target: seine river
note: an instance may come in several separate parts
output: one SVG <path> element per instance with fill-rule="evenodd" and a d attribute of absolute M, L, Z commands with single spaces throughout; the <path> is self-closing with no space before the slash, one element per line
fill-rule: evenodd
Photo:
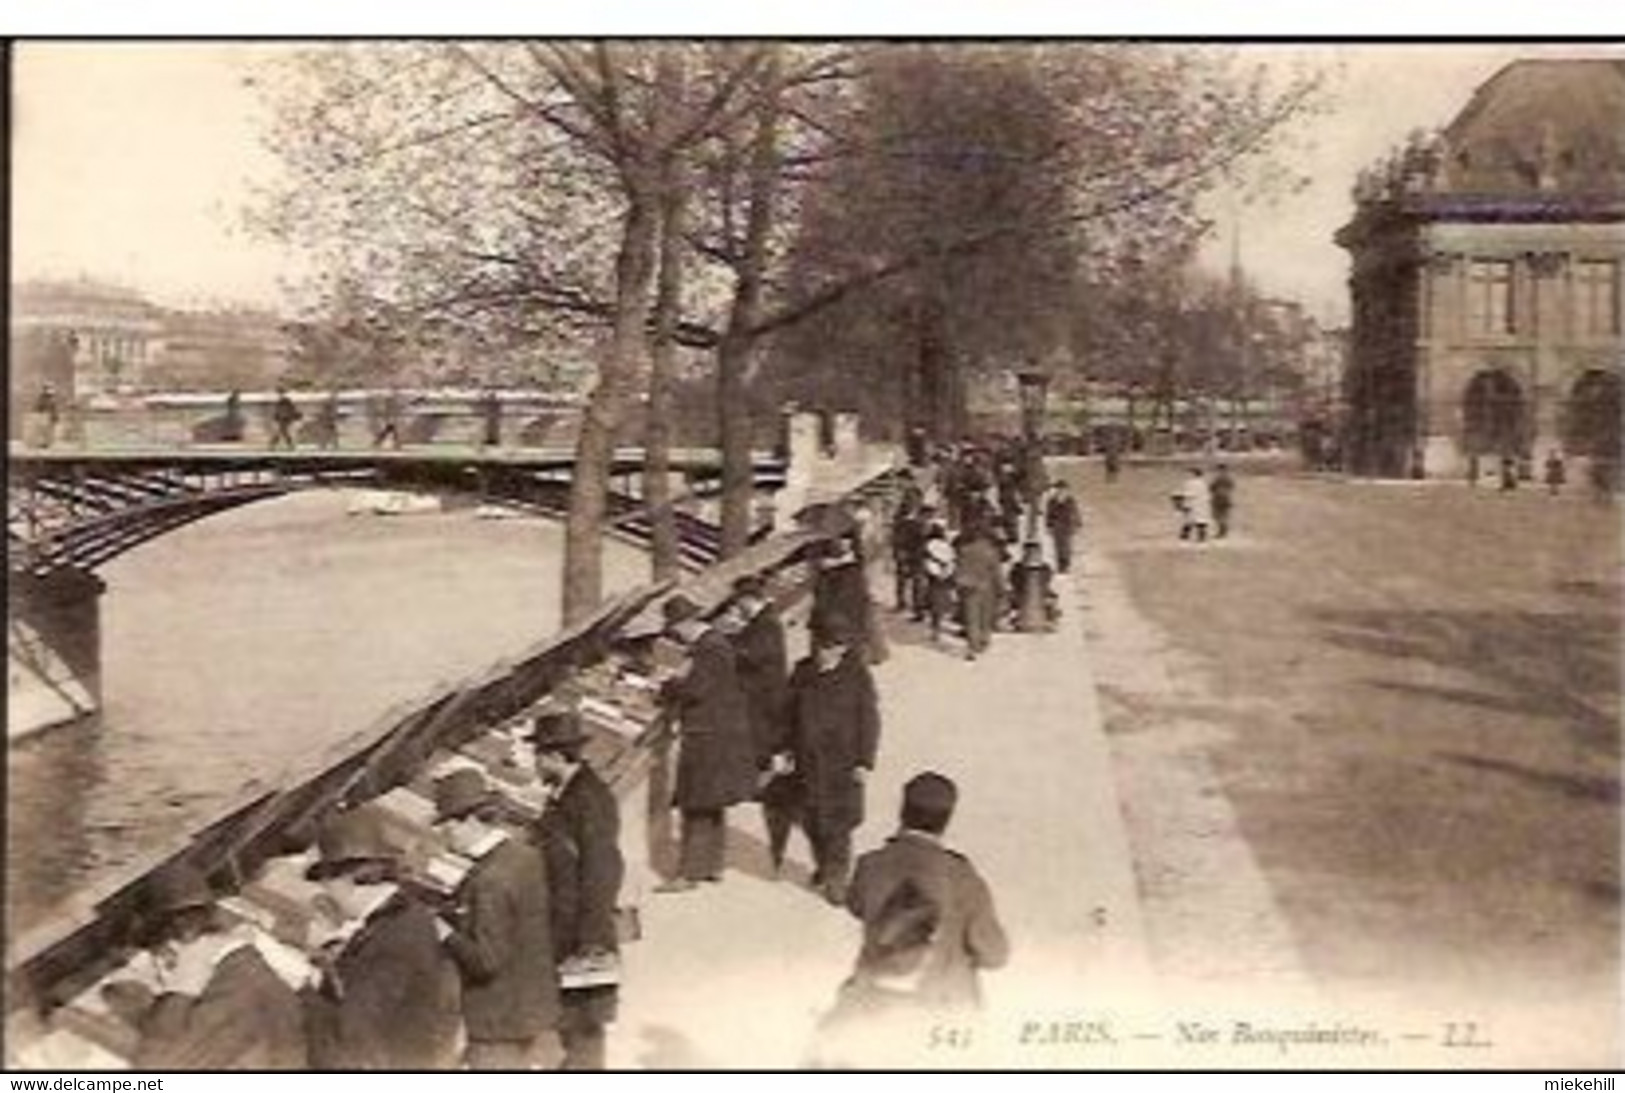
<path fill-rule="evenodd" d="M 14 939 L 74 895 L 109 882 L 147 855 L 212 818 L 254 783 L 372 724 L 391 708 L 520 652 L 557 630 L 562 527 L 540 519 L 480 520 L 467 510 L 397 517 L 346 516 L 348 493 L 322 492 L 266 502 L 207 519 L 134 549 L 99 570 L 109 587 L 102 604 L 105 709 L 97 721 L 44 734 L 8 750 L 6 893 L 7 939 Z M 630 588 L 646 576 L 647 561 L 635 549 L 611 542 L 606 551 L 606 587 Z"/>

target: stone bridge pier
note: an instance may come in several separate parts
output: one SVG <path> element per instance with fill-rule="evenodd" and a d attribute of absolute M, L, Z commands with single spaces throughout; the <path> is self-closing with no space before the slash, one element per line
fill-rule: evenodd
<path fill-rule="evenodd" d="M 100 709 L 102 696 L 100 608 L 106 583 L 92 573 L 66 566 L 44 575 L 11 573 L 8 584 L 8 741 L 93 714 Z"/>

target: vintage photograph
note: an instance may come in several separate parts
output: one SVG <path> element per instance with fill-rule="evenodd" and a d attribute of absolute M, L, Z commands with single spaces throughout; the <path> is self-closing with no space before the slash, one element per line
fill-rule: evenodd
<path fill-rule="evenodd" d="M 4 1058 L 6 1070 L 1613 1070 L 1621 1067 L 1621 384 L 1625 374 L 1625 46 L 1592 41 L 356 38 L 341 40 L 25 40 L 9 43 L 10 226 Z"/>

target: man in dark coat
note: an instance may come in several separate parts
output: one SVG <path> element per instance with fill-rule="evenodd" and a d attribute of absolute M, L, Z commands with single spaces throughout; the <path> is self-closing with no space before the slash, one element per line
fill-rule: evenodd
<path fill-rule="evenodd" d="M 274 431 L 269 446 L 272 450 L 281 447 L 291 450 L 296 446 L 291 429 L 301 419 L 302 414 L 284 389 L 278 388 L 277 395 L 272 412 Z"/>
<path fill-rule="evenodd" d="M 918 1028 L 920 1022 L 969 1017 L 981 1006 L 980 971 L 1000 967 L 1009 959 L 1009 941 L 996 913 L 989 888 L 968 859 L 943 844 L 942 838 L 957 802 L 955 783 L 940 774 L 924 771 L 904 786 L 900 831 L 883 846 L 860 857 L 845 905 L 863 923 L 863 941 L 853 974 L 842 987 L 835 1008 L 823 1028 L 829 1052 L 840 1057 L 843 1046 L 886 1044 L 891 1029 Z M 862 1065 L 863 1058 L 845 1058 L 843 1063 Z"/>
<path fill-rule="evenodd" d="M 1234 508 L 1236 484 L 1226 465 L 1220 463 L 1210 484 L 1211 509 L 1215 527 L 1215 538 L 1225 538 L 1228 534 L 1231 517 Z"/>
<path fill-rule="evenodd" d="M 864 818 L 864 782 L 875 764 L 880 732 L 879 702 L 870 670 L 856 649 L 849 623 L 837 616 L 826 616 L 813 631 L 814 651 L 798 663 L 790 678 L 788 711 L 789 749 L 804 798 L 804 822 L 812 847 L 815 866 L 813 882 L 830 902 L 839 905 L 845 896 L 851 865 L 851 834 Z"/>
<path fill-rule="evenodd" d="M 1003 557 L 990 532 L 980 522 L 969 525 L 956 544 L 954 576 L 964 616 L 968 659 L 973 660 L 988 648 L 999 606 L 1004 600 Z"/>
<path fill-rule="evenodd" d="M 679 747 L 673 800 L 681 815 L 679 876 L 657 889 L 663 892 L 683 892 L 703 881 L 720 882 L 724 868 L 726 809 L 755 796 L 757 783 L 755 747 L 745 694 L 740 687 L 732 643 L 701 618 L 698 606 L 679 593 L 664 604 L 667 632 L 690 649 L 688 671 L 667 685 L 665 696 L 677 728 Z"/>
<path fill-rule="evenodd" d="M 534 832 L 545 859 L 554 952 L 560 964 L 589 961 L 619 953 L 615 912 L 625 868 L 619 846 L 619 809 L 611 791 L 581 756 L 587 737 L 574 711 L 550 711 L 536 716 L 531 735 L 539 773 L 553 795 Z M 564 989 L 559 1029 L 564 1051 L 563 1070 L 601 1070 L 606 1067 L 606 1025 L 614 1021 L 618 1007 L 618 986 L 604 985 Z"/>
<path fill-rule="evenodd" d="M 800 810 L 793 784 L 773 770 L 773 760 L 784 748 L 788 667 L 785 630 L 776 607 L 766 597 L 762 577 L 748 574 L 735 582 L 733 610 L 740 626 L 733 638 L 738 676 L 747 701 L 754 743 L 760 798 L 769 837 L 769 847 L 775 870 L 780 868 L 791 828 Z"/>
<path fill-rule="evenodd" d="M 329 819 L 319 839 L 320 859 L 310 875 L 323 883 L 328 900 L 345 910 L 371 905 L 381 893 L 385 897 L 353 934 L 324 948 L 320 961 L 324 971 L 319 987 L 304 996 L 311 1067 L 321 1070 L 427 1070 L 455 1068 L 461 1017 L 459 974 L 440 943 L 438 919 L 427 904 L 392 883 L 399 870 L 378 816 L 367 804 Z"/>
<path fill-rule="evenodd" d="M 1045 524 L 1054 545 L 1057 572 L 1064 574 L 1069 572 L 1073 550 L 1073 541 L 1081 522 L 1078 504 L 1064 481 L 1058 479 L 1053 485 L 1045 507 Z"/>
<path fill-rule="evenodd" d="M 918 600 L 919 575 L 923 557 L 925 527 L 921 495 L 917 489 L 911 487 L 904 495 L 892 520 L 890 536 L 895 586 L 895 611 L 908 611 L 918 617 L 922 606 Z"/>
<path fill-rule="evenodd" d="M 874 624 L 870 594 L 863 561 L 852 539 L 845 535 L 823 542 L 818 552 L 816 573 L 813 583 L 809 626 L 819 625 L 822 619 L 835 616 L 847 621 L 859 642 L 860 652 L 867 658 L 869 651 L 869 638 Z"/>
<path fill-rule="evenodd" d="M 443 942 L 462 975 L 462 1008 L 467 1040 L 465 1062 L 470 1070 L 526 1070 L 535 1062 L 551 1070 L 559 1058 L 556 1028 L 560 1016 L 559 982 L 551 930 L 549 891 L 540 850 L 497 827 L 498 804 L 481 771 L 461 768 L 439 780 L 435 785 L 436 827 L 445 833 L 451 849 L 476 861 L 459 886 L 447 917 L 455 925 Z"/>
<path fill-rule="evenodd" d="M 159 926 L 154 948 L 161 965 L 173 971 L 164 992 L 155 996 L 143 985 L 123 980 L 104 988 L 103 996 L 111 1008 L 138 1030 L 139 1038 L 131 1063 L 139 1070 L 303 1070 L 308 1062 L 300 1001 L 293 988 L 274 972 L 248 936 L 221 931 L 212 891 L 202 873 L 182 864 L 158 876 L 149 904 Z"/>

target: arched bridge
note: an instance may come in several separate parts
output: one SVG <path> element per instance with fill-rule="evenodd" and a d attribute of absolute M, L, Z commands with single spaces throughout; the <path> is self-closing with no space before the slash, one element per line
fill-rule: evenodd
<path fill-rule="evenodd" d="M 66 568 L 87 572 L 135 546 L 204 517 L 253 502 L 311 488 L 360 487 L 428 493 L 457 493 L 538 513 L 561 516 L 566 510 L 574 457 L 571 451 L 539 449 L 260 452 L 183 450 L 171 452 L 108 453 L 13 449 L 8 462 L 8 561 L 11 574 L 44 577 Z M 649 538 L 651 521 L 641 499 L 642 449 L 620 449 L 613 459 L 609 533 L 640 542 Z M 704 498 L 720 489 L 720 457 L 714 449 L 684 449 L 671 452 L 671 472 L 682 475 L 687 485 L 673 490 L 678 497 Z M 701 565 L 715 559 L 720 544 L 714 524 L 678 509 L 679 537 L 686 562 Z M 785 483 L 785 460 L 761 453 L 754 459 L 757 489 L 777 489 Z"/>

